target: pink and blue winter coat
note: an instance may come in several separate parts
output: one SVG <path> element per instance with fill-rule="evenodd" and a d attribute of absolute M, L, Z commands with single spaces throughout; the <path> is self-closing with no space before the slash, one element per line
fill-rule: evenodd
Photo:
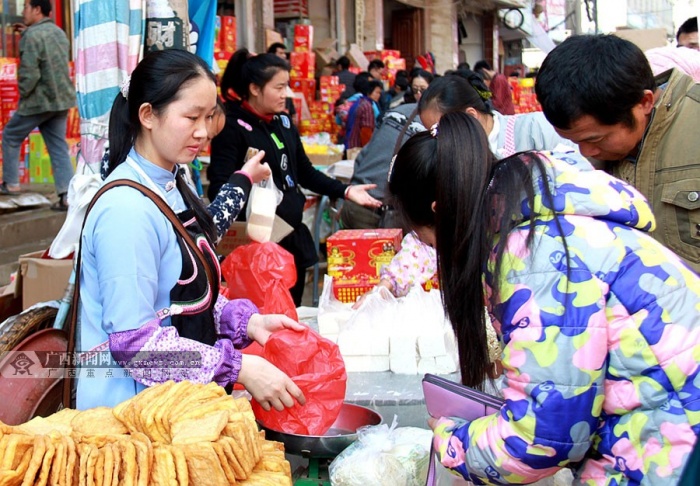
<path fill-rule="evenodd" d="M 498 304 L 488 308 L 503 345 L 502 363 L 505 369 L 502 391 L 505 402 L 499 413 L 471 421 L 442 418 L 435 430 L 435 445 L 442 464 L 478 484 L 529 483 L 551 475 L 564 466 L 574 468 L 576 485 L 675 485 L 700 431 L 700 279 L 674 254 L 647 234 L 656 226 L 650 206 L 638 191 L 604 172 L 595 170 L 579 155 L 542 153 L 549 173 L 535 178 L 536 200 L 532 210 L 522 203 L 521 223 L 507 235 Z M 554 194 L 553 208 L 545 204 L 541 195 L 544 180 L 549 182 Z M 526 247 L 531 212 L 536 221 L 534 245 Z M 568 259 L 553 214 L 557 213 L 568 245 Z M 492 258 L 485 276 L 488 294 L 494 278 Z"/>

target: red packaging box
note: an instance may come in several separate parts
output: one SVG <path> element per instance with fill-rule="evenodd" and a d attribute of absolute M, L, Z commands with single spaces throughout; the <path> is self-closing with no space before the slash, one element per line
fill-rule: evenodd
<path fill-rule="evenodd" d="M 311 52 L 292 52 L 290 55 L 290 65 L 291 69 L 290 74 L 290 78 L 298 78 L 313 79 L 315 72 L 315 54 Z"/>
<path fill-rule="evenodd" d="M 321 89 L 322 89 L 333 86 L 338 86 L 339 84 L 339 78 L 336 76 L 321 76 L 319 80 L 319 85 Z"/>
<path fill-rule="evenodd" d="M 0 58 L 0 82 L 4 82 L 17 83 L 17 79 L 18 59 L 14 58 Z"/>
<path fill-rule="evenodd" d="M 310 105 L 315 102 L 316 79 L 291 78 L 289 84 L 292 91 L 302 93 L 308 104 Z"/>
<path fill-rule="evenodd" d="M 378 229 L 374 230 L 341 230 L 327 238 L 327 272 L 333 279 L 334 296 L 344 302 L 354 302 L 353 293 L 342 289 L 355 289 L 358 293 L 361 289 L 370 288 L 379 283 L 380 279 L 380 271 L 383 266 L 389 263 L 396 253 L 400 250 L 403 233 L 401 229 Z"/>
<path fill-rule="evenodd" d="M 221 16 L 221 22 L 219 43 L 222 52 L 232 53 L 236 51 L 236 20 L 234 16 Z"/>
<path fill-rule="evenodd" d="M 313 26 L 307 25 L 298 24 L 294 26 L 294 42 L 293 51 L 301 53 L 302 52 L 307 53 L 312 51 L 313 43 Z"/>

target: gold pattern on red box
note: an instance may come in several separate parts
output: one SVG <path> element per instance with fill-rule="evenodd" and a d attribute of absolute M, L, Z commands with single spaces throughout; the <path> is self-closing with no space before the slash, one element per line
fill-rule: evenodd
<path fill-rule="evenodd" d="M 330 236 L 327 240 L 327 272 L 333 279 L 333 288 L 336 298 L 344 302 L 354 302 L 356 297 L 370 289 L 379 282 L 381 268 L 389 263 L 400 248 L 403 234 L 401 229 L 378 229 L 374 230 L 341 230 Z"/>

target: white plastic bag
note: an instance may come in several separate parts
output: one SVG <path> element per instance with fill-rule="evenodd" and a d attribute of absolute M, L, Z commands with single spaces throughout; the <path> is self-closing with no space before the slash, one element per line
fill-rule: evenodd
<path fill-rule="evenodd" d="M 57 259 L 62 259 L 67 257 L 78 249 L 80 235 L 87 208 L 93 197 L 102 185 L 102 179 L 99 173 L 92 173 L 85 163 L 82 171 L 78 171 L 72 178 L 69 185 L 67 197 L 69 205 L 65 222 L 51 244 L 49 251 L 49 257 Z"/>
<path fill-rule="evenodd" d="M 423 486 L 426 482 L 432 433 L 431 431 L 414 427 L 397 428 L 396 416 L 391 427 L 385 424 L 365 427 L 358 431 L 358 440 L 336 457 L 329 466 L 331 483 L 335 486 L 385 486 L 389 478 L 393 486 Z"/>
<path fill-rule="evenodd" d="M 276 209 L 282 200 L 283 194 L 276 186 L 270 178 L 253 185 L 250 195 L 246 210 L 247 222 L 247 233 L 251 240 L 263 243 L 271 240 L 275 218 Z"/>

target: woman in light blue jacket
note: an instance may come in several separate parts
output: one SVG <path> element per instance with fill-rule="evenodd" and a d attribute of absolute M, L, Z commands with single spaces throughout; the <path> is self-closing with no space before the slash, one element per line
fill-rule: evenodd
<path fill-rule="evenodd" d="M 422 95 L 418 108 L 419 114 L 424 127 L 429 128 L 436 124 L 444 114 L 457 111 L 464 112 L 476 119 L 484 129 L 488 137 L 490 149 L 499 160 L 519 152 L 529 150 L 578 150 L 577 146 L 570 141 L 560 137 L 541 112 L 537 112 L 515 115 L 503 115 L 492 109 L 490 99 L 491 93 L 478 75 L 471 71 L 461 70 L 456 73 L 436 79 Z"/>

